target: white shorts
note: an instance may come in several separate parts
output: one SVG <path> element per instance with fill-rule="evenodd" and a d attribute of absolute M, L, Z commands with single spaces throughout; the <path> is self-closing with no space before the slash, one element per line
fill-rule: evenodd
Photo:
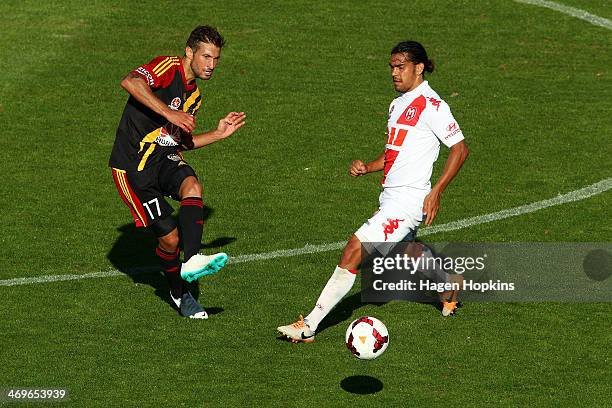
<path fill-rule="evenodd" d="M 379 199 L 380 205 L 379 210 L 358 229 L 355 234 L 362 243 L 398 243 L 411 234 L 415 236 L 417 228 L 423 220 L 423 201 L 428 192 L 427 190 L 420 190 L 401 188 L 386 188 L 380 195 Z"/>

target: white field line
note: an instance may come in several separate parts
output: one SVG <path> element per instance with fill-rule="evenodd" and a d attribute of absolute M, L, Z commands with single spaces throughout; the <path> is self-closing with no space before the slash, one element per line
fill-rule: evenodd
<path fill-rule="evenodd" d="M 539 210 L 563 204 L 582 200 L 602 193 L 612 189 L 612 178 L 607 178 L 589 186 L 552 198 L 492 213 L 464 219 L 423 229 L 419 232 L 419 236 L 464 229 L 473 226 L 535 212 Z M 281 258 L 339 250 L 345 245 L 345 241 L 318 245 L 305 245 L 304 247 L 263 253 L 240 255 L 230 259 L 231 264 Z M 127 273 L 113 270 L 79 274 L 47 275 L 28 278 L 19 278 L 0 280 L 0 286 L 12 286 L 32 284 L 118 276 L 123 276 Z M 137 268 L 130 268 L 127 274 L 132 275 L 147 272 L 159 271 L 159 266 L 146 266 Z"/>
<path fill-rule="evenodd" d="M 584 10 L 561 4 L 556 2 L 545 0 L 514 0 L 515 2 L 533 5 L 548 8 L 570 16 L 578 18 L 597 26 L 603 27 L 608 29 L 612 29 L 612 20 L 592 14 Z"/>
<path fill-rule="evenodd" d="M 557 197 L 489 214 L 473 217 L 420 230 L 419 236 L 456 230 L 537 211 L 549 207 L 580 200 L 602 193 L 612 188 L 612 178 L 608 178 L 592 185 Z M 346 242 L 342 241 L 334 243 L 318 245 L 307 245 L 303 247 L 285 250 L 281 250 L 264 253 L 241 255 L 231 259 L 229 263 L 238 263 L 311 254 L 341 249 Z M 111 270 L 80 274 L 47 275 L 30 278 L 19 278 L 0 280 L 0 286 L 11 286 L 31 284 L 117 276 L 125 275 L 125 273 L 115 270 Z M 551 9 L 583 20 L 597 26 L 612 29 L 612 21 L 577 8 L 546 0 L 513 0 L 519 3 L 534 5 Z M 157 270 L 157 265 L 148 267 L 130 268 L 129 275 Z"/>

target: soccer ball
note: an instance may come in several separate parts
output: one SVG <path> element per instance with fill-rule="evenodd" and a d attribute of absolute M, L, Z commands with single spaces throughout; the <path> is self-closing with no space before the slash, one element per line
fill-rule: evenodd
<path fill-rule="evenodd" d="M 389 343 L 389 336 L 388 331 L 384 324 L 379 320 L 373 317 L 367 316 L 363 316 L 353 321 L 349 326 L 346 332 L 345 340 L 348 348 L 354 356 L 360 359 L 367 360 L 375 359 L 384 353 Z"/>

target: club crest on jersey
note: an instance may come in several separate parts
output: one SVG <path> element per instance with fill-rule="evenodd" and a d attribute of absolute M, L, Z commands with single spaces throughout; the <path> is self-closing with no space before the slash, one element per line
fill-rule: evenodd
<path fill-rule="evenodd" d="M 418 110 L 416 107 L 412 106 L 411 106 L 407 108 L 405 112 L 405 119 L 408 121 L 412 120 L 415 116 L 416 117 Z"/>
<path fill-rule="evenodd" d="M 173 110 L 178 110 L 181 104 L 181 98 L 177 97 L 175 97 L 168 106 Z"/>
<path fill-rule="evenodd" d="M 398 118 L 396 123 L 402 125 L 415 126 L 418 122 L 420 117 L 426 107 L 426 101 L 424 96 L 420 95 L 412 101 Z"/>

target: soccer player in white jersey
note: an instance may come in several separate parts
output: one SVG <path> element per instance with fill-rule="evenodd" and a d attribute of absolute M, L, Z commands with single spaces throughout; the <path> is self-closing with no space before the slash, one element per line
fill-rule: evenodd
<path fill-rule="evenodd" d="M 431 225 L 437 215 L 442 193 L 457 174 L 469 153 L 462 133 L 448 106 L 430 86 L 424 78 L 425 72 L 433 73 L 434 65 L 421 44 L 414 41 L 405 41 L 392 48 L 389 65 L 395 90 L 402 93 L 390 103 L 385 151 L 373 161 L 366 163 L 360 160 L 353 161 L 350 167 L 350 176 L 358 177 L 368 173 L 383 171 L 383 189 L 379 199 L 380 203 L 379 210 L 357 230 L 349 240 L 343 251 L 339 262 L 309 315 L 290 325 L 278 327 L 280 333 L 295 342 L 311 342 L 320 323 L 353 286 L 361 259 L 361 243 L 414 241 L 418 225 L 424 220 L 426 225 Z M 433 165 L 439 155 L 440 141 L 451 149 L 441 176 L 432 188 L 430 181 Z M 453 313 L 456 306 L 456 300 L 443 303 L 443 312 L 445 316 Z"/>

